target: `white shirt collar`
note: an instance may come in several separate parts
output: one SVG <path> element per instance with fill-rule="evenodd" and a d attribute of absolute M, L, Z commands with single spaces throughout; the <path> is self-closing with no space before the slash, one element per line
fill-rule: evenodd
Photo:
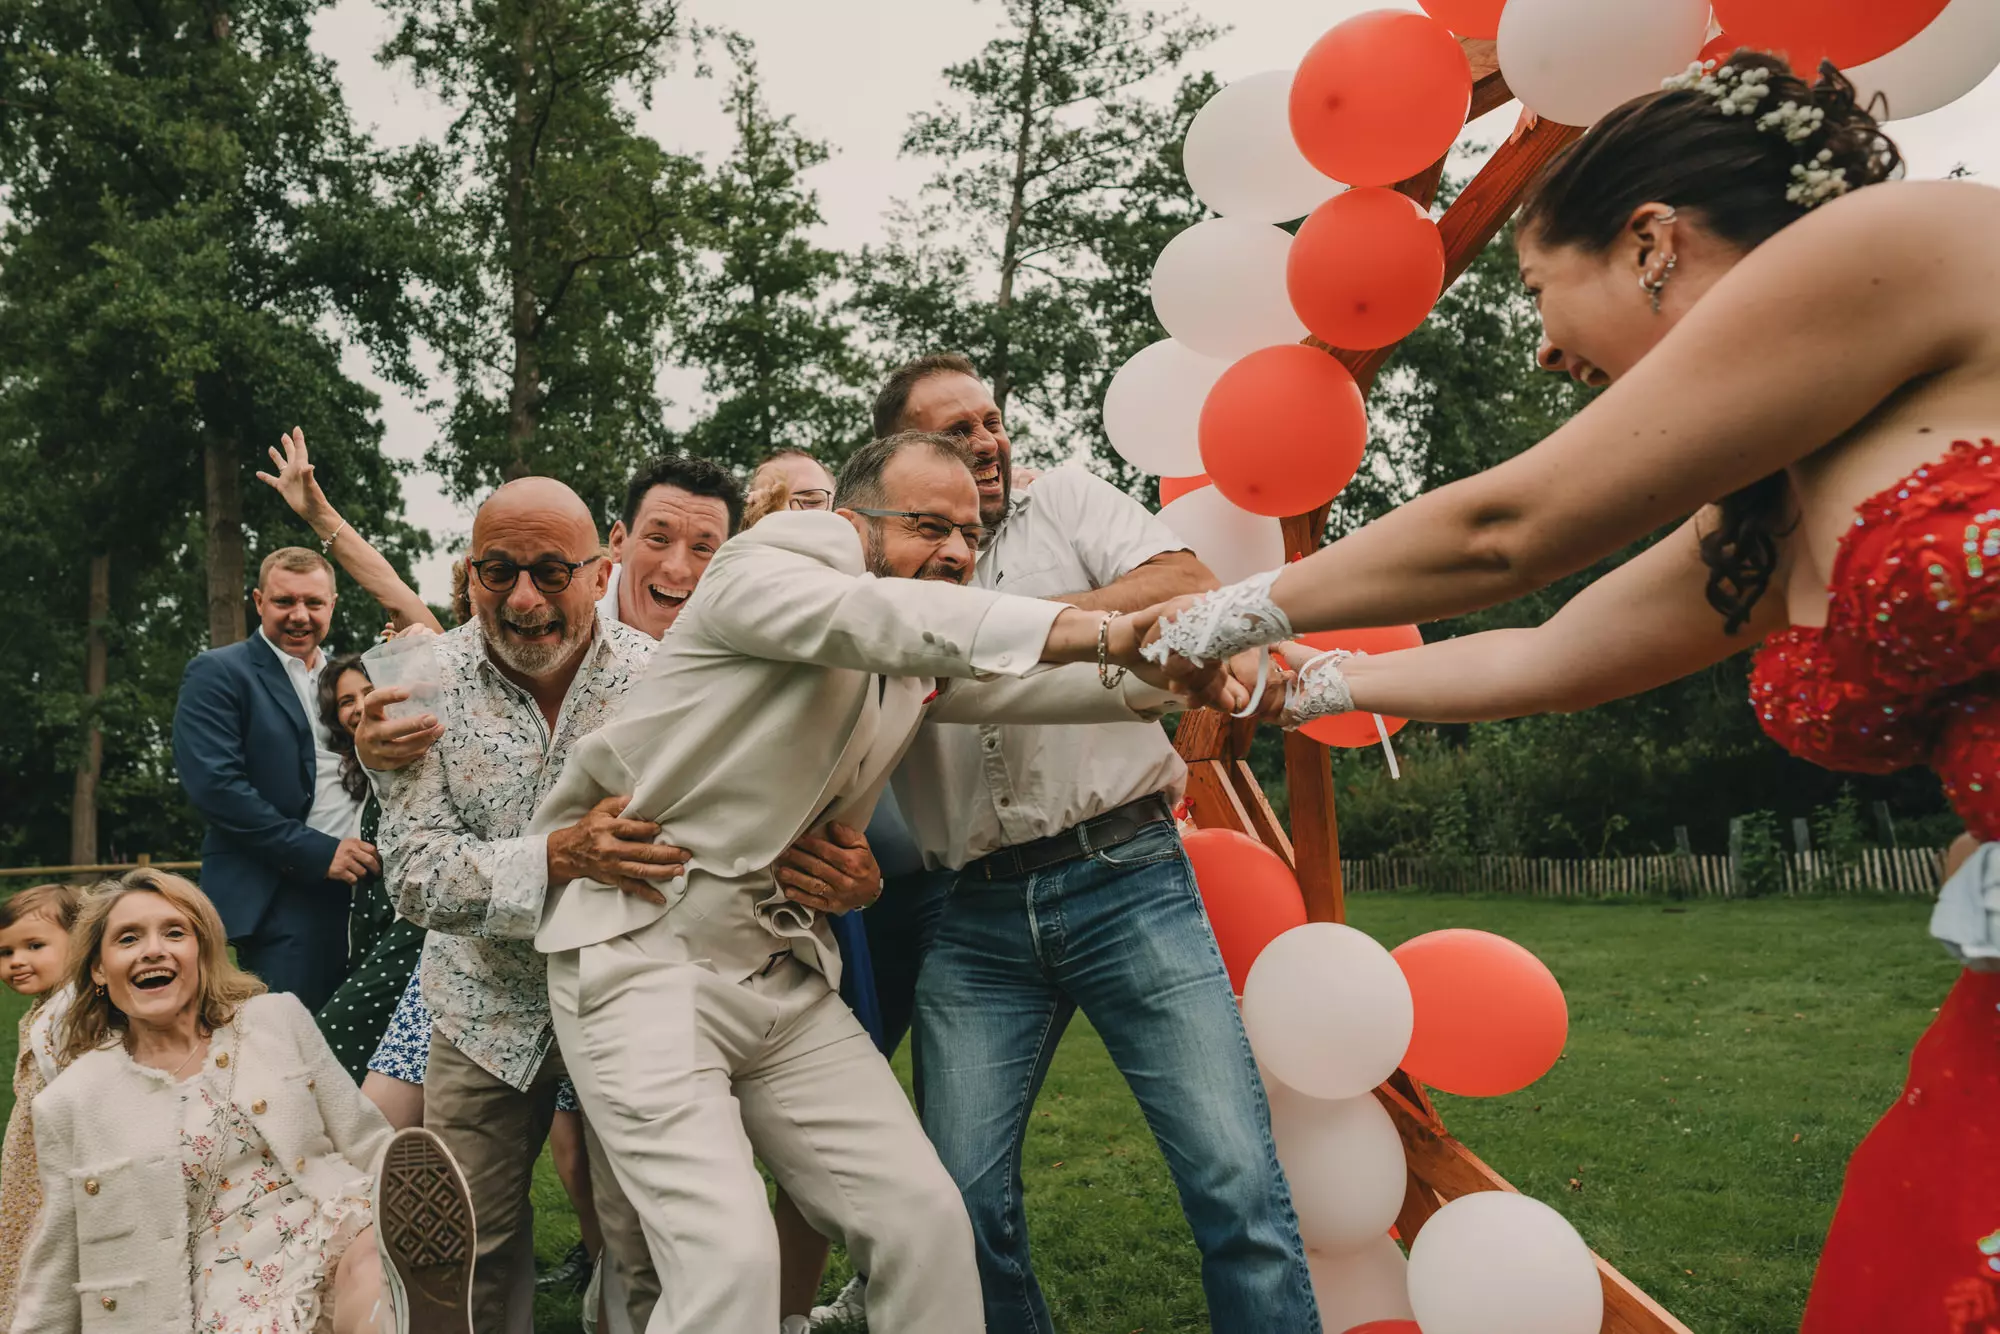
<path fill-rule="evenodd" d="M 266 645 L 288 672 L 296 669 L 305 673 L 309 678 L 317 675 L 328 660 L 323 644 L 315 647 L 316 662 L 309 666 L 302 660 L 286 652 L 264 635 L 260 624 L 255 636 Z"/>

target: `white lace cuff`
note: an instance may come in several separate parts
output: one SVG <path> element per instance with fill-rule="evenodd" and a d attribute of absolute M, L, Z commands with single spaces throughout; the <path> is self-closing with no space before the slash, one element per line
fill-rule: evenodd
<path fill-rule="evenodd" d="M 1225 661 L 1246 650 L 1270 645 L 1292 637 L 1289 619 L 1272 601 L 1269 590 L 1283 569 L 1269 571 L 1204 594 L 1174 618 L 1159 622 L 1159 637 L 1140 651 L 1148 661 L 1164 666 L 1172 654 L 1198 667 Z"/>
<path fill-rule="evenodd" d="M 1289 685 L 1281 723 L 1288 730 L 1323 717 L 1351 712 L 1355 708 L 1350 688 L 1339 665 L 1361 655 L 1345 650 L 1333 650 L 1316 655 L 1303 666 Z"/>

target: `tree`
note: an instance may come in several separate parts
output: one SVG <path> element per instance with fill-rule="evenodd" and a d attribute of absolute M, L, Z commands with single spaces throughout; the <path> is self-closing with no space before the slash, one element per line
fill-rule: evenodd
<path fill-rule="evenodd" d="M 1168 150 L 1176 161 L 1186 95 L 1166 111 L 1145 96 L 1144 85 L 1169 73 L 1219 30 L 1183 15 L 1130 10 L 1119 0 L 1005 0 L 1006 30 L 975 57 L 943 72 L 957 103 L 914 116 L 902 150 L 946 164 L 926 187 L 924 203 L 896 211 L 890 242 L 862 254 L 855 305 L 898 354 L 954 346 L 980 364 L 1003 411 L 1017 395 L 1041 418 L 1075 421 L 1100 395 L 1112 343 L 1104 319 L 1131 300 L 1123 285 L 1114 304 L 1099 283 L 1116 279 L 1107 261 L 1149 228 L 1120 225 L 1131 200 L 1186 198 L 1184 184 L 1162 190 L 1157 170 Z"/>
<path fill-rule="evenodd" d="M 833 287 L 843 277 L 843 256 L 814 244 L 809 232 L 823 222 L 816 193 L 804 184 L 804 175 L 829 157 L 827 146 L 798 132 L 791 117 L 774 117 L 762 100 L 754 67 L 744 56 L 727 104 L 737 129 L 733 154 L 712 172 L 699 199 L 695 240 L 702 253 L 691 273 L 676 324 L 675 354 L 681 362 L 700 369 L 714 406 L 677 442 L 687 451 L 748 468 L 781 447 L 803 448 L 833 464 L 868 434 L 867 365 L 856 348 L 851 321 L 834 306 Z"/>
<path fill-rule="evenodd" d="M 429 461 L 462 499 L 504 479 L 535 473 L 565 479 L 601 513 L 608 513 L 635 464 L 668 441 L 654 380 L 690 225 L 688 201 L 699 167 L 635 131 L 631 104 L 644 104 L 683 35 L 678 6 L 667 0 L 385 0 L 401 23 L 380 58 L 405 61 L 413 75 L 459 108 L 443 147 L 455 169 L 426 212 L 431 225 L 455 242 L 463 258 L 436 342 L 457 388 L 441 444 Z"/>
<path fill-rule="evenodd" d="M 118 762 L 158 776 L 165 715 L 126 719 L 123 674 L 148 675 L 164 660 L 174 676 L 192 651 L 242 637 L 249 541 L 295 541 L 289 516 L 270 498 L 243 493 L 242 478 L 283 426 L 302 423 L 322 442 L 327 473 L 347 481 L 356 520 L 400 557 L 420 548 L 416 534 L 399 523 L 396 470 L 381 456 L 372 396 L 342 373 L 340 332 L 360 341 L 391 381 L 414 383 L 408 340 L 423 318 L 413 294 L 430 250 L 395 196 L 415 175 L 370 149 L 350 127 L 330 66 L 310 50 L 310 0 L 167 0 L 135 8 L 56 0 L 0 0 L 0 177 L 9 210 L 0 238 L 0 420 L 24 523 L 12 539 L 60 559 L 34 588 L 54 629 L 39 645 L 0 641 L 1 673 L 35 683 L 6 745 L 26 801 L 14 808 L 39 847 L 52 843 L 53 763 L 73 773 L 72 852 L 87 852 L 96 835 L 88 801 L 124 792 Z M 126 636 L 140 622 L 164 634 L 135 641 Z M 111 733 L 113 718 L 133 723 L 129 736 Z"/>

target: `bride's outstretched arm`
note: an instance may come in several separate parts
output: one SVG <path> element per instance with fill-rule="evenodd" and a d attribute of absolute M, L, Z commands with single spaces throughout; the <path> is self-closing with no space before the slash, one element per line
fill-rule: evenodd
<path fill-rule="evenodd" d="M 1295 632 L 1438 620 L 1490 606 L 1539 588 L 1818 450 L 1872 414 L 1908 383 L 1991 353 L 1991 314 L 1978 308 L 1990 286 L 1953 279 L 1992 266 L 1977 225 L 1998 215 L 1990 194 L 1942 182 L 1909 182 L 1859 191 L 1787 227 L 1727 272 L 1673 330 L 1598 399 L 1532 449 L 1488 471 L 1429 493 L 1284 570 L 1270 593 Z"/>
<path fill-rule="evenodd" d="M 1724 634 L 1722 616 L 1705 601 L 1707 570 L 1699 557 L 1696 519 L 1579 594 L 1541 627 L 1491 631 L 1434 642 L 1417 649 L 1350 659 L 1339 665 L 1356 710 L 1437 722 L 1485 721 L 1541 713 L 1577 711 L 1657 687 L 1713 664 L 1753 644 L 1785 623 L 1784 599 L 1777 585 L 1756 605 L 1751 621 L 1734 635 Z M 1285 653 L 1295 667 L 1304 665 L 1305 656 L 1289 645 Z"/>

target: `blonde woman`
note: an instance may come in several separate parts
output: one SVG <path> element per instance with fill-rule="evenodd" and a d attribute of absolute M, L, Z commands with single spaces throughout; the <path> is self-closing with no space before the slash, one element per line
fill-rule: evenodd
<path fill-rule="evenodd" d="M 100 887 L 88 900 L 73 937 L 71 980 L 77 995 L 64 1031 L 65 1073 L 34 1100 L 33 1117 L 44 1204 L 26 1259 L 13 1329 L 19 1334 L 112 1329 L 191 1330 L 206 1334 L 468 1334 L 473 1225 L 464 1180 L 439 1141 L 421 1128 L 394 1132 L 339 1065 L 304 1006 L 290 994 L 273 994 L 230 962 L 220 919 L 209 899 L 182 877 L 144 868 Z"/>

